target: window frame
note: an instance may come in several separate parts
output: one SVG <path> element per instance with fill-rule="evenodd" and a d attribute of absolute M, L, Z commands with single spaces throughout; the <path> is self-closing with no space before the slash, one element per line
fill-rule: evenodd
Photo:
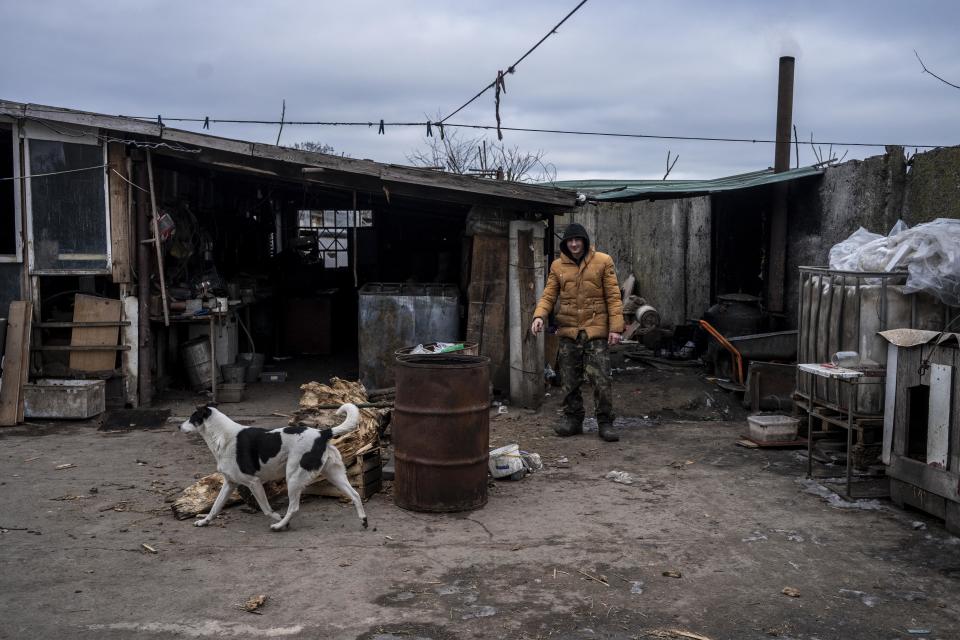
<path fill-rule="evenodd" d="M 15 252 L 11 254 L 0 254 L 0 263 L 23 263 L 23 248 L 24 240 L 22 230 L 22 208 L 21 204 L 22 194 L 22 175 L 20 159 L 19 128 L 16 121 L 0 118 L 0 123 L 9 124 L 10 128 L 11 147 L 13 156 L 14 216 Z M 0 134 L 4 131 L 1 127 Z"/>
<path fill-rule="evenodd" d="M 112 275 L 112 249 L 108 154 L 107 145 L 98 138 L 98 129 L 70 124 L 55 123 L 47 127 L 42 124 L 26 121 L 21 128 L 21 137 L 23 141 L 23 165 L 22 170 L 24 179 L 18 182 L 25 182 L 25 197 L 27 216 L 28 271 L 32 275 Z M 98 146 L 101 150 L 103 169 L 102 175 L 104 195 L 105 246 L 106 264 L 103 268 L 85 269 L 37 269 L 34 247 L 34 227 L 32 189 L 30 174 L 30 140 L 38 140 Z"/>

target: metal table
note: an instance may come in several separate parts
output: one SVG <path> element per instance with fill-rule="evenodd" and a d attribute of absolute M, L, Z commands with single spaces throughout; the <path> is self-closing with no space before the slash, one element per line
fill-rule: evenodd
<path fill-rule="evenodd" d="M 852 478 L 852 457 L 856 388 L 861 378 L 865 375 L 864 371 L 840 367 L 828 364 L 807 363 L 797 365 L 800 371 L 822 378 L 835 380 L 848 387 L 847 419 L 845 427 L 847 433 L 846 466 L 846 497 L 852 498 L 850 489 Z M 807 415 L 808 420 L 807 447 L 808 451 L 807 478 L 813 478 L 812 470 L 813 428 L 813 417 L 824 420 L 827 416 L 817 414 L 811 402 Z M 834 421 L 833 424 L 838 424 L 842 426 L 842 421 Z"/>

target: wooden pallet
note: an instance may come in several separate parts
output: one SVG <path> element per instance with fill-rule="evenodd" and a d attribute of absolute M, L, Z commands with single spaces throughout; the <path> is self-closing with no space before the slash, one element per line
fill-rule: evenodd
<path fill-rule="evenodd" d="M 806 428 L 808 414 L 812 413 L 814 420 L 814 429 L 819 422 L 820 429 L 813 432 L 814 439 L 844 434 L 848 424 L 848 414 L 835 408 L 815 403 L 811 404 L 807 399 L 795 399 L 795 405 L 803 415 L 801 419 L 801 428 Z M 853 419 L 854 441 L 855 445 L 865 446 L 879 443 L 882 437 L 883 425 L 883 416 L 860 416 L 855 414 Z"/>
<path fill-rule="evenodd" d="M 371 446 L 371 448 L 359 451 L 353 461 L 347 467 L 347 475 L 350 483 L 364 501 L 382 489 L 382 458 L 380 448 Z M 342 498 L 343 494 L 326 480 L 309 485 L 304 491 L 304 495 L 310 495 Z"/>
<path fill-rule="evenodd" d="M 747 435 L 741 433 L 740 439 L 736 441 L 737 445 L 749 448 L 807 448 L 807 438 L 798 438 L 794 440 L 786 441 L 770 441 L 766 442 L 754 440 Z"/>

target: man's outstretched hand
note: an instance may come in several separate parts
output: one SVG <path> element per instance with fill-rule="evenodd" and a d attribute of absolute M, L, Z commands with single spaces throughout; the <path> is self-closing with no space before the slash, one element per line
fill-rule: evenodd
<path fill-rule="evenodd" d="M 532 334 L 536 336 L 543 330 L 543 322 L 542 318 L 536 317 L 533 321 L 530 329 Z"/>
<path fill-rule="evenodd" d="M 622 333 L 610 332 L 608 335 L 608 345 L 614 345 L 619 344 L 622 340 Z"/>

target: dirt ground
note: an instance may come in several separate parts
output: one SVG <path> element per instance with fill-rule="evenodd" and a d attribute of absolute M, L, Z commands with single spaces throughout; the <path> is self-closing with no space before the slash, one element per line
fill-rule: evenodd
<path fill-rule="evenodd" d="M 642 369 L 621 372 L 616 381 L 622 441 L 603 444 L 593 431 L 567 440 L 551 435 L 559 400 L 554 392 L 539 414 L 516 409 L 491 414 L 492 445 L 514 442 L 541 455 L 546 468 L 522 480 L 493 482 L 486 507 L 470 513 L 435 515 L 400 510 L 385 491 L 366 503 L 371 529 L 362 530 L 352 507 L 330 498 L 306 500 L 288 532 L 272 533 L 266 516 L 235 506 L 203 530 L 173 518 L 168 504 L 179 490 L 213 469 L 213 459 L 200 439 L 179 433 L 174 425 L 116 433 L 99 432 L 95 423 L 22 426 L 0 431 L 0 559 L 0 638 L 355 638 L 389 640 L 473 638 L 821 638 L 960 638 L 960 539 L 945 533 L 941 522 L 877 499 L 848 503 L 804 478 L 805 464 L 798 451 L 746 449 L 734 444 L 746 424 L 734 398 L 712 386 L 699 371 Z M 257 594 L 267 596 L 258 616 L 241 610 L 238 605 Z M 266 393 L 261 408 L 281 409 L 288 396 Z M 631 473 L 632 485 L 604 478 L 612 469 Z M 275 417 L 257 421 L 265 426 L 284 424 Z"/>

